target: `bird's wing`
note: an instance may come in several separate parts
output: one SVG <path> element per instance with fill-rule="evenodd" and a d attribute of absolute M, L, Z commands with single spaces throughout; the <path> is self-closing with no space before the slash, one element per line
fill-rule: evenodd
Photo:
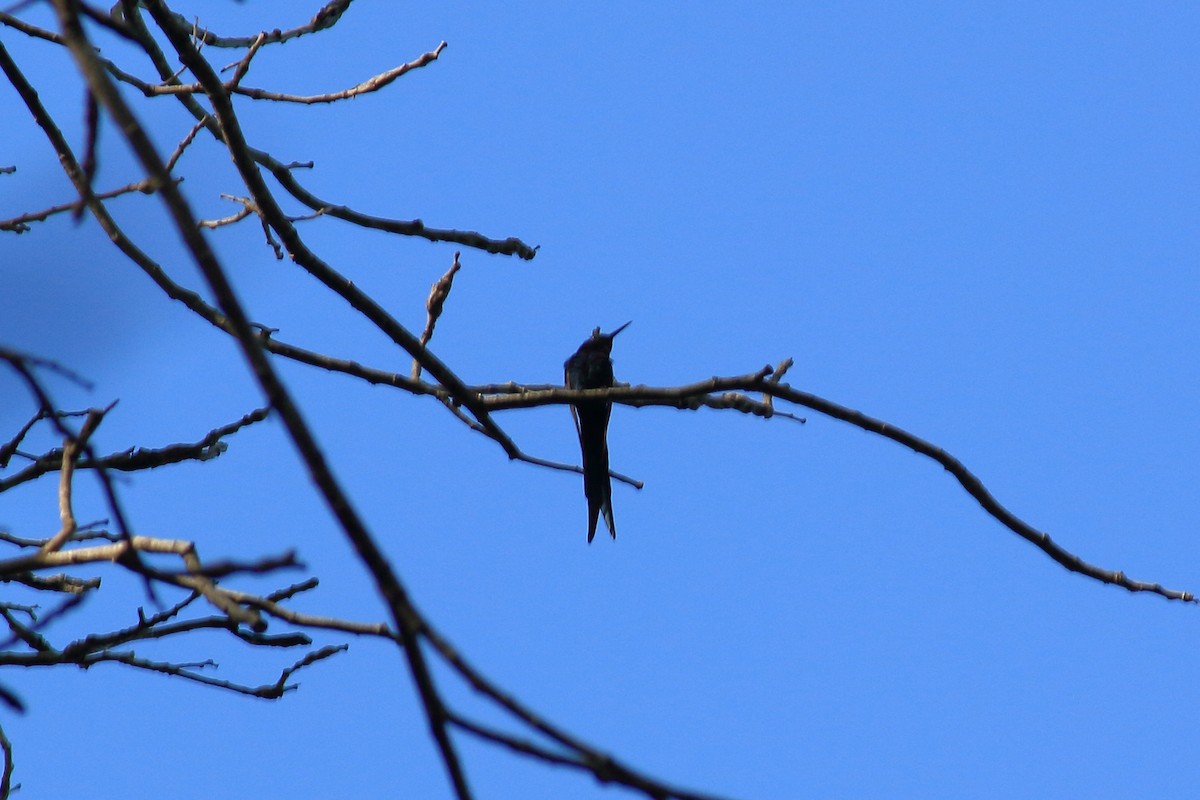
<path fill-rule="evenodd" d="M 582 436 L 583 436 L 578 414 L 575 405 L 568 405 L 582 446 Z M 571 389 L 579 388 L 575 386 L 571 376 L 570 365 L 570 360 L 564 368 L 564 387 Z"/>

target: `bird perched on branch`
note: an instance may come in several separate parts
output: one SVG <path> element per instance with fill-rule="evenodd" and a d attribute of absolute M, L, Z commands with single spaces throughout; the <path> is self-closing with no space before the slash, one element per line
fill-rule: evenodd
<path fill-rule="evenodd" d="M 607 527 L 612 537 L 616 538 L 615 525 L 611 504 L 611 488 L 606 434 L 612 407 L 611 401 L 587 400 L 572 404 L 571 408 L 581 445 L 585 495 L 587 499 L 589 516 L 588 543 L 593 540 L 599 516 L 603 515 Z M 614 382 L 611 354 L 613 338 L 631 323 L 627 322 L 608 334 L 601 334 L 599 328 L 594 329 L 592 334 L 565 363 L 565 386 L 571 389 L 594 389 L 612 387 Z"/>

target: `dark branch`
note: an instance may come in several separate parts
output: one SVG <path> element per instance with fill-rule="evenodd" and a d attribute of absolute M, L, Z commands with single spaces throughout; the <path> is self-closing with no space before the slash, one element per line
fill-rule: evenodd
<path fill-rule="evenodd" d="M 227 447 L 221 439 L 267 417 L 269 409 L 265 407 L 249 413 L 238 420 L 210 431 L 198 442 L 173 444 L 160 448 L 131 448 L 101 457 L 80 458 L 76 464 L 76 469 L 133 471 L 146 470 L 190 460 L 205 462 L 221 455 Z M 49 473 L 61 469 L 63 452 L 58 447 L 36 458 L 33 463 L 6 479 L 0 480 L 0 493 Z"/>

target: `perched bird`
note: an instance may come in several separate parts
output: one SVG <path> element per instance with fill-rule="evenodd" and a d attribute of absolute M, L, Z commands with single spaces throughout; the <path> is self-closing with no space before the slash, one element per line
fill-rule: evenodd
<path fill-rule="evenodd" d="M 581 445 L 585 495 L 587 499 L 589 515 L 588 542 L 593 541 L 599 515 L 603 515 L 607 527 L 614 540 L 616 535 L 611 502 L 611 489 L 606 435 L 611 412 L 611 403 L 607 401 L 588 400 L 572 404 L 571 408 Z M 609 334 L 601 334 L 597 327 L 592 334 L 564 364 L 566 387 L 572 389 L 594 389 L 614 386 L 612 363 L 610 356 L 614 337 L 628 326 L 628 321 Z"/>

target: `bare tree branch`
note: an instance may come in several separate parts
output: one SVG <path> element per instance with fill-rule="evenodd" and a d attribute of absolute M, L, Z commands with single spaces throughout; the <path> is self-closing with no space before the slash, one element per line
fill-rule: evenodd
<path fill-rule="evenodd" d="M 380 90 L 408 72 L 425 66 L 438 58 L 447 43 L 443 41 L 437 47 L 414 60 L 376 75 L 353 86 L 343 90 L 315 95 L 298 95 L 240 86 L 239 82 L 245 70 L 240 75 L 236 74 L 225 86 L 228 92 L 253 99 L 309 105 L 337 102 Z M 131 75 L 122 72 L 118 77 L 141 90 L 145 96 L 194 94 L 205 94 L 206 90 L 200 83 L 163 85 L 148 84 Z M 239 67 L 247 62 L 258 49 L 257 45 L 266 34 L 261 34 L 244 59 L 234 63 Z"/>
<path fill-rule="evenodd" d="M 172 12 L 175 23 L 189 29 L 198 41 L 205 45 L 221 48 L 240 48 L 252 46 L 261 35 L 263 44 L 279 44 L 309 34 L 325 30 L 333 26 L 350 5 L 353 0 L 331 0 L 322 7 L 308 23 L 285 31 L 276 30 L 268 34 L 260 34 L 256 36 L 222 36 L 192 23 L 180 14 Z M 123 21 L 128 22 L 130 18 L 129 10 L 124 3 L 117 9 Z"/>
<path fill-rule="evenodd" d="M 79 459 L 75 464 L 76 469 L 97 470 L 140 471 L 192 460 L 204 462 L 220 456 L 227 448 L 222 439 L 268 417 L 269 409 L 265 407 L 248 413 L 238 420 L 210 431 L 197 442 L 172 444 L 161 448 L 131 448 L 101 457 L 91 456 Z M 0 493 L 48 473 L 61 469 L 63 462 L 63 449 L 53 449 L 35 459 L 27 467 L 5 479 L 0 479 Z"/>
<path fill-rule="evenodd" d="M 77 210 L 80 206 L 79 199 L 67 203 L 55 205 L 37 212 L 26 213 L 6 220 L 0 220 L 0 230 L 5 230 L 21 233 L 27 232 L 31 229 L 28 223 L 44 221 L 50 217 L 64 212 Z M 107 200 L 131 193 L 152 194 L 155 188 L 147 181 L 143 180 L 128 184 L 122 187 L 93 195 L 97 201 Z"/>
<path fill-rule="evenodd" d="M 459 798 L 471 797 L 458 757 L 446 731 L 445 712 L 416 639 L 416 615 L 397 577 L 343 493 L 291 398 L 277 378 L 214 254 L 192 223 L 194 217 L 183 198 L 168 182 L 164 164 L 116 89 L 111 85 L 67 0 L 56 0 L 55 6 L 64 37 L 97 98 L 115 120 L 150 177 L 164 184 L 162 196 L 176 227 L 229 320 L 246 357 L 273 408 L 277 409 L 322 494 L 377 582 L 404 637 L 404 647 L 434 735 Z M 182 29 L 159 0 L 146 0 L 145 4 L 184 62 L 208 89 L 215 113 L 228 139 L 236 164 L 239 159 L 239 147 L 244 147 L 233 111 L 216 75 L 195 49 L 186 30 Z M 260 206 L 296 258 L 307 253 L 258 178 L 253 166 L 243 163 L 237 164 Z M 424 359 L 422 365 L 444 383 L 450 374 L 440 362 Z M 321 263 L 313 257 L 307 267 L 330 280 L 331 276 L 318 268 Z M 344 297 L 352 287 L 341 286 Z"/>
<path fill-rule="evenodd" d="M 440 317 L 452 287 L 454 277 L 461 267 L 460 260 L 460 252 L 455 251 L 453 264 L 446 273 L 433 284 L 426 302 L 427 322 L 419 338 L 420 347 L 426 347 L 431 339 L 437 322 Z M 419 361 L 414 358 L 411 374 L 412 380 L 416 381 L 420 380 L 421 372 L 421 366 Z"/>
<path fill-rule="evenodd" d="M 13 751 L 11 743 L 4 731 L 0 725 L 0 749 L 3 753 L 3 770 L 0 774 L 0 798 L 8 798 L 12 791 L 19 788 L 19 784 L 14 786 L 11 781 L 14 766 Z"/>

